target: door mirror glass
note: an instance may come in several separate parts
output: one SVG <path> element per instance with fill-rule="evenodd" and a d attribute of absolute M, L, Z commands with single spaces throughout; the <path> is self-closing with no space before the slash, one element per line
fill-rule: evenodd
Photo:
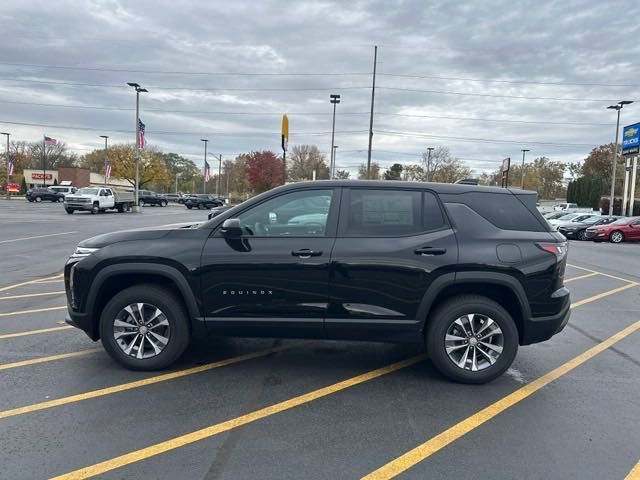
<path fill-rule="evenodd" d="M 237 238 L 242 236 L 242 229 L 240 219 L 236 218 L 232 218 L 230 219 L 226 219 L 223 224 L 221 230 L 222 235 L 228 238 Z"/>

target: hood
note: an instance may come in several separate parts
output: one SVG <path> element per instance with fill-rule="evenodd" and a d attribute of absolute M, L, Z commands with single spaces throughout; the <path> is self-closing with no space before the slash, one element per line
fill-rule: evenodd
<path fill-rule="evenodd" d="M 100 235 L 81 241 L 77 246 L 92 248 L 101 248 L 116 243 L 137 240 L 153 240 L 161 238 L 167 235 L 167 234 L 174 229 L 165 228 L 163 229 L 135 230 L 114 232 Z"/>

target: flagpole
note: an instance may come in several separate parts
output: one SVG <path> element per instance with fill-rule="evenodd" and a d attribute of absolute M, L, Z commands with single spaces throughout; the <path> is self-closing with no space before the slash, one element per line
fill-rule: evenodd
<path fill-rule="evenodd" d="M 216 188 L 216 196 L 220 196 L 220 182 L 221 170 L 222 154 L 219 154 L 219 166 L 217 183 Z"/>
<path fill-rule="evenodd" d="M 43 186 L 46 187 L 46 135 L 44 135 L 43 138 Z"/>
<path fill-rule="evenodd" d="M 10 173 L 10 133 L 1 132 L 1 134 L 6 136 L 7 143 L 6 148 L 6 163 L 7 177 L 5 186 L 6 194 L 6 200 L 10 200 L 9 186 L 11 174 Z"/>

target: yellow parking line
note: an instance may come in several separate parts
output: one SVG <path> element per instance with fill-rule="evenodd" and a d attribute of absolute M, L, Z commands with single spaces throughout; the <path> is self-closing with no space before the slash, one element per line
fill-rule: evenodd
<path fill-rule="evenodd" d="M 47 333 L 75 328 L 71 326 L 62 326 L 60 327 L 56 327 L 32 330 L 7 334 L 0 334 L 0 340 L 3 339 L 16 338 L 18 337 L 34 335 L 43 333 Z"/>
<path fill-rule="evenodd" d="M 24 310 L 17 311 L 11 312 L 0 313 L 0 317 L 20 315 L 34 313 L 53 311 L 65 310 L 68 308 L 65 306 L 58 307 L 52 307 L 36 309 Z"/>
<path fill-rule="evenodd" d="M 12 363 L 0 364 L 0 370 L 4 370 L 26 366 L 44 363 L 64 359 L 82 356 L 102 350 L 101 348 L 93 348 L 95 349 L 90 349 L 79 351 L 54 355 L 13 362 Z"/>
<path fill-rule="evenodd" d="M 572 309 L 580 306 L 620 292 L 633 287 L 639 285 L 635 283 L 628 283 L 628 284 L 597 294 L 582 300 L 577 301 L 571 304 Z"/>
<path fill-rule="evenodd" d="M 624 480 L 640 480 L 640 461 L 638 461 L 638 462 L 627 475 Z"/>
<path fill-rule="evenodd" d="M 8 410 L 0 411 L 0 419 L 33 412 L 103 396 L 163 382 L 199 373 L 257 358 L 273 353 L 290 349 L 301 344 L 299 343 L 295 343 L 261 350 L 234 357 L 164 374 L 153 376 L 140 380 L 116 385 L 87 392 L 28 405 Z"/>
<path fill-rule="evenodd" d="M 583 275 L 566 279 L 564 281 L 565 284 L 568 283 L 579 280 L 589 278 L 600 274 L 596 272 L 591 272 L 593 273 L 590 273 Z"/>
<path fill-rule="evenodd" d="M 396 371 L 421 361 L 426 357 L 423 353 L 409 358 L 309 392 L 292 398 L 251 412 L 166 441 L 107 460 L 96 464 L 55 477 L 54 480 L 84 479 L 107 472 L 121 467 L 216 435 L 296 407 L 335 393 L 348 388 Z"/>
<path fill-rule="evenodd" d="M 637 282 L 613 275 L 598 271 L 583 267 L 571 264 L 567 264 L 567 266 L 594 273 L 625 282 L 636 284 L 638 284 Z"/>
<path fill-rule="evenodd" d="M 561 377 L 634 332 L 640 329 L 640 320 L 639 320 L 605 340 L 599 343 L 555 369 L 545 374 L 463 420 L 363 477 L 362 480 L 372 480 L 391 479 L 419 463 L 476 428 L 523 400 L 555 380 Z M 72 478 L 84 478 L 82 477 L 68 477 Z"/>
<path fill-rule="evenodd" d="M 65 291 L 56 291 L 54 292 L 48 292 L 38 293 L 26 294 L 14 295 L 10 296 L 0 297 L 0 300 L 11 300 L 24 298 L 28 298 L 42 296 L 61 295 L 65 294 Z"/>
<path fill-rule="evenodd" d="M 9 290 L 23 286 L 32 284 L 47 280 L 62 279 L 64 274 L 62 273 L 50 277 L 46 277 L 27 281 L 22 282 L 11 285 L 0 287 L 0 292 Z"/>

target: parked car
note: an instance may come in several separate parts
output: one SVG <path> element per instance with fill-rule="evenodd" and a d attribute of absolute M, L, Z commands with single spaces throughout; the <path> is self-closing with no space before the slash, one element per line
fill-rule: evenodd
<path fill-rule="evenodd" d="M 550 220 L 547 220 L 550 225 L 555 228 L 562 223 L 573 221 L 580 217 L 586 218 L 590 215 L 575 212 L 571 213 L 568 213 L 558 218 Z M 589 214 L 592 215 L 594 214 Z"/>
<path fill-rule="evenodd" d="M 168 203 L 167 198 L 162 194 L 146 190 L 138 190 L 138 205 L 141 206 L 149 205 L 165 207 Z"/>
<path fill-rule="evenodd" d="M 613 216 L 593 216 L 583 220 L 564 223 L 558 227 L 558 231 L 566 237 L 570 239 L 587 240 L 587 229 L 590 227 L 600 225 L 606 225 L 619 219 L 621 217 Z"/>
<path fill-rule="evenodd" d="M 573 223 L 579 223 L 588 220 L 592 218 L 599 218 L 601 217 L 600 213 L 590 213 L 588 214 L 579 214 L 571 220 L 567 221 L 562 221 L 560 218 L 553 222 L 555 226 L 558 230 L 565 225 Z"/>
<path fill-rule="evenodd" d="M 578 205 L 575 203 L 560 203 L 555 205 L 554 204 L 553 209 L 556 211 L 566 211 L 570 209 L 578 208 Z"/>
<path fill-rule="evenodd" d="M 620 243 L 626 241 L 640 240 L 640 217 L 625 217 L 608 224 L 589 227 L 586 233 L 586 238 L 599 242 L 608 240 L 613 243 Z"/>
<path fill-rule="evenodd" d="M 230 209 L 234 207 L 226 204 L 225 206 L 221 206 L 212 208 L 211 209 L 208 215 L 209 220 L 215 217 L 220 214 L 225 212 Z"/>
<path fill-rule="evenodd" d="M 544 341 L 562 330 L 569 319 L 570 294 L 563 284 L 567 250 L 566 239 L 548 225 L 535 208 L 535 192 L 467 185 L 343 180 L 293 183 L 265 192 L 193 228 L 138 230 L 105 234 L 80 242 L 64 269 L 69 324 L 84 330 L 92 340 L 100 340 L 112 359 L 133 370 L 154 370 L 169 367 L 182 355 L 193 338 L 204 339 L 207 335 L 293 337 L 425 343 L 434 366 L 453 381 L 482 384 L 501 375 L 513 362 L 519 346 Z M 301 215 L 317 215 L 311 223 L 294 220 Z M 314 210 L 323 204 L 329 208 L 326 214 Z"/>
<path fill-rule="evenodd" d="M 116 210 L 120 213 L 126 212 L 130 212 L 135 204 L 134 192 L 124 191 L 118 191 L 111 188 L 103 187 L 86 187 L 78 190 L 73 194 L 69 194 L 64 198 L 65 210 L 68 214 L 72 214 L 77 210 L 89 211 L 93 214 L 110 210 Z"/>
<path fill-rule="evenodd" d="M 168 193 L 164 195 L 167 200 L 167 201 L 175 203 L 180 203 L 180 199 L 182 198 L 182 195 L 178 193 Z"/>
<path fill-rule="evenodd" d="M 39 202 L 43 201 L 58 202 L 63 202 L 65 197 L 64 194 L 55 192 L 49 188 L 37 187 L 39 188 L 35 188 L 27 190 L 25 197 L 29 202 Z"/>
<path fill-rule="evenodd" d="M 64 196 L 75 193 L 77 191 L 76 187 L 65 185 L 54 185 L 47 188 L 57 193 L 61 193 Z"/>
<path fill-rule="evenodd" d="M 189 209 L 195 208 L 202 209 L 210 209 L 214 207 L 223 206 L 224 202 L 220 199 L 214 195 L 204 194 L 197 194 L 185 198 L 184 205 Z"/>
<path fill-rule="evenodd" d="M 564 212 L 550 211 L 552 212 L 543 213 L 543 217 L 548 220 L 558 219 L 559 218 L 567 214 Z"/>

